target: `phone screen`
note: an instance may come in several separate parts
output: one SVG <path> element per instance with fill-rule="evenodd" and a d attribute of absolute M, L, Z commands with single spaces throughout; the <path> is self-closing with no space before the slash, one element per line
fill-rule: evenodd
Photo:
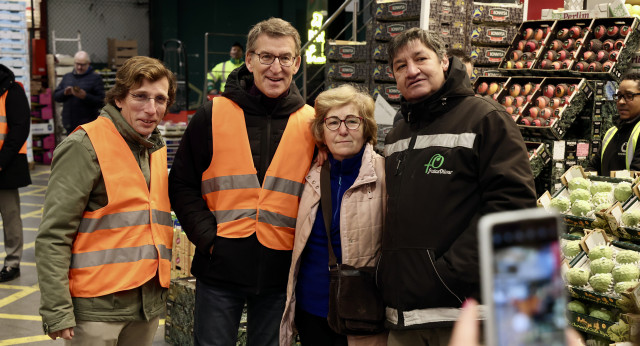
<path fill-rule="evenodd" d="M 493 253 L 492 260 L 492 290 L 495 338 L 497 346 L 536 345 L 565 345 L 564 329 L 566 325 L 565 315 L 566 299 L 565 287 L 560 274 L 561 260 L 558 233 L 559 223 L 557 217 L 549 216 L 494 224 L 491 234 L 491 240 Z"/>

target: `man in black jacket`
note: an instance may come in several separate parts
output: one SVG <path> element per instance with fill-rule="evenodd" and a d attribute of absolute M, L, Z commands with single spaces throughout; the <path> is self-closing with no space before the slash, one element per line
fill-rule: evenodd
<path fill-rule="evenodd" d="M 4 65 L 0 65 L 0 213 L 3 221 L 5 257 L 4 265 L 0 273 L 0 282 L 6 282 L 14 279 L 20 275 L 20 263 L 23 250 L 23 231 L 20 210 L 20 200 L 18 188 L 31 184 L 26 152 L 26 142 L 30 129 L 30 107 L 23 87 L 15 81 L 14 73 Z"/>
<path fill-rule="evenodd" d="M 70 134 L 78 126 L 92 121 L 96 119 L 104 103 L 105 93 L 102 79 L 100 75 L 96 73 L 90 65 L 90 58 L 87 52 L 79 51 L 74 56 L 74 70 L 64 75 L 60 83 L 54 92 L 54 97 L 55 101 L 64 103 L 63 107 L 62 116 L 63 125 L 67 133 Z"/>
<path fill-rule="evenodd" d="M 617 92 L 614 96 L 616 102 L 619 115 L 615 122 L 615 126 L 611 128 L 605 133 L 600 150 L 596 156 L 592 157 L 586 170 L 589 171 L 598 171 L 597 175 L 609 176 L 611 171 L 624 170 L 640 170 L 640 149 L 638 143 L 638 138 L 640 134 L 640 73 L 636 72 L 628 72 L 623 75 Z"/>
<path fill-rule="evenodd" d="M 533 177 L 523 139 L 516 125 L 500 105 L 486 98 L 476 97 L 468 82 L 464 65 L 456 58 L 447 58 L 443 41 L 434 33 L 414 28 L 395 37 L 389 45 L 389 55 L 397 85 L 402 95 L 401 109 L 404 118 L 394 127 L 385 139 L 386 182 L 389 199 L 378 278 L 387 309 L 386 316 L 390 326 L 389 345 L 447 345 L 453 323 L 458 317 L 461 305 L 468 298 L 480 299 L 477 233 L 477 223 L 480 216 L 496 211 L 533 207 L 536 200 Z"/>
<path fill-rule="evenodd" d="M 306 105 L 292 79 L 301 63 L 299 33 L 283 19 L 271 18 L 255 25 L 248 34 L 246 64 L 230 73 L 223 95 L 207 103 L 197 111 L 187 128 L 175 157 L 169 177 L 169 189 L 171 204 L 187 236 L 196 246 L 191 272 L 197 278 L 196 291 L 194 337 L 196 345 L 235 345 L 242 310 L 246 301 L 248 317 L 248 345 L 277 345 L 280 320 L 284 309 L 286 284 L 290 263 L 297 206 L 305 177 L 311 164 L 314 146 L 310 130 L 313 109 Z"/>

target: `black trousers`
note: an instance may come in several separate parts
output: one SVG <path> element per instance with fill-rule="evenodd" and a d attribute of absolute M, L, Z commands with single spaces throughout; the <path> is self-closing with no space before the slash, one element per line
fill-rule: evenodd
<path fill-rule="evenodd" d="M 300 309 L 296 309 L 295 319 L 295 323 L 299 333 L 301 345 L 306 346 L 347 346 L 347 337 L 336 333 L 329 327 L 327 319 L 311 314 Z"/>

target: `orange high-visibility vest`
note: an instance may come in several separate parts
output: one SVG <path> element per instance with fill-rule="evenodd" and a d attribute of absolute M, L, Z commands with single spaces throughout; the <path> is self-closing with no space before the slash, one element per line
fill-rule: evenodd
<path fill-rule="evenodd" d="M 7 122 L 6 105 L 6 99 L 8 94 L 7 90 L 0 98 L 0 150 L 4 143 L 6 137 L 9 131 Z M 25 142 L 19 151 L 19 154 L 27 154 L 27 145 L 26 140 Z M 21 83 L 17 82 L 21 87 L 23 87 Z"/>
<path fill-rule="evenodd" d="M 168 191 L 167 156 L 165 147 L 152 153 L 150 160 L 151 179 L 149 188 L 137 162 L 128 146 L 111 121 L 104 117 L 98 117 L 95 121 L 79 126 L 86 131 L 95 150 L 107 191 L 108 204 L 102 208 L 91 212 L 85 211 L 72 246 L 72 255 L 69 276 L 69 286 L 72 297 L 95 297 L 135 288 L 140 286 L 151 279 L 158 273 L 160 284 L 168 289 L 170 281 L 171 255 L 173 228 Z"/>
<path fill-rule="evenodd" d="M 314 116 L 314 109 L 306 105 L 289 116 L 288 122 L 279 145 L 266 173 L 262 187 L 260 186 L 250 147 L 243 111 L 237 104 L 224 97 L 218 97 L 213 100 L 212 115 L 213 154 L 211 164 L 203 174 L 201 188 L 203 196 L 217 220 L 217 236 L 229 238 L 244 238 L 256 233 L 261 244 L 275 250 L 293 250 L 294 233 L 299 201 L 304 185 L 304 180 L 311 164 L 315 143 L 309 127 Z"/>

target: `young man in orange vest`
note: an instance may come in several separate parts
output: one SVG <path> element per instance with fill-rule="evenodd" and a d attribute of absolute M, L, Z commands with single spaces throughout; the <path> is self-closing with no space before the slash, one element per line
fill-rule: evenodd
<path fill-rule="evenodd" d="M 107 93 L 105 106 L 96 120 L 78 127 L 55 149 L 49 183 L 45 199 L 42 221 L 36 239 L 36 260 L 41 297 L 40 312 L 45 333 L 53 339 L 60 337 L 79 345 L 113 344 L 126 345 L 151 345 L 161 316 L 165 309 L 166 290 L 169 286 L 173 229 L 168 194 L 166 147 L 160 134 L 156 128 L 175 99 L 176 82 L 172 73 L 157 59 L 139 56 L 127 60 L 116 76 L 116 85 Z"/>
<path fill-rule="evenodd" d="M 16 82 L 13 72 L 4 65 L 0 65 L 0 213 L 3 221 L 5 258 L 4 265 L 0 273 L 0 283 L 16 279 L 20 274 L 20 264 L 23 248 L 23 232 L 20 211 L 20 200 L 18 188 L 31 184 L 31 182 L 26 154 L 26 141 L 30 128 L 30 107 L 24 90 L 20 84 Z"/>
<path fill-rule="evenodd" d="M 248 34 L 246 64 L 230 73 L 224 93 L 198 110 L 184 134 L 170 173 L 170 196 L 174 209 L 183 229 L 196 247 L 191 273 L 197 278 L 194 330 L 195 345 L 235 345 L 243 306 L 247 304 L 248 324 L 247 329 L 248 345 L 277 345 L 279 325 L 285 305 L 286 287 L 298 205 L 305 177 L 310 167 L 315 145 L 310 131 L 313 109 L 306 104 L 292 80 L 301 63 L 299 34 L 291 24 L 281 19 L 271 18 L 255 25 Z"/>

